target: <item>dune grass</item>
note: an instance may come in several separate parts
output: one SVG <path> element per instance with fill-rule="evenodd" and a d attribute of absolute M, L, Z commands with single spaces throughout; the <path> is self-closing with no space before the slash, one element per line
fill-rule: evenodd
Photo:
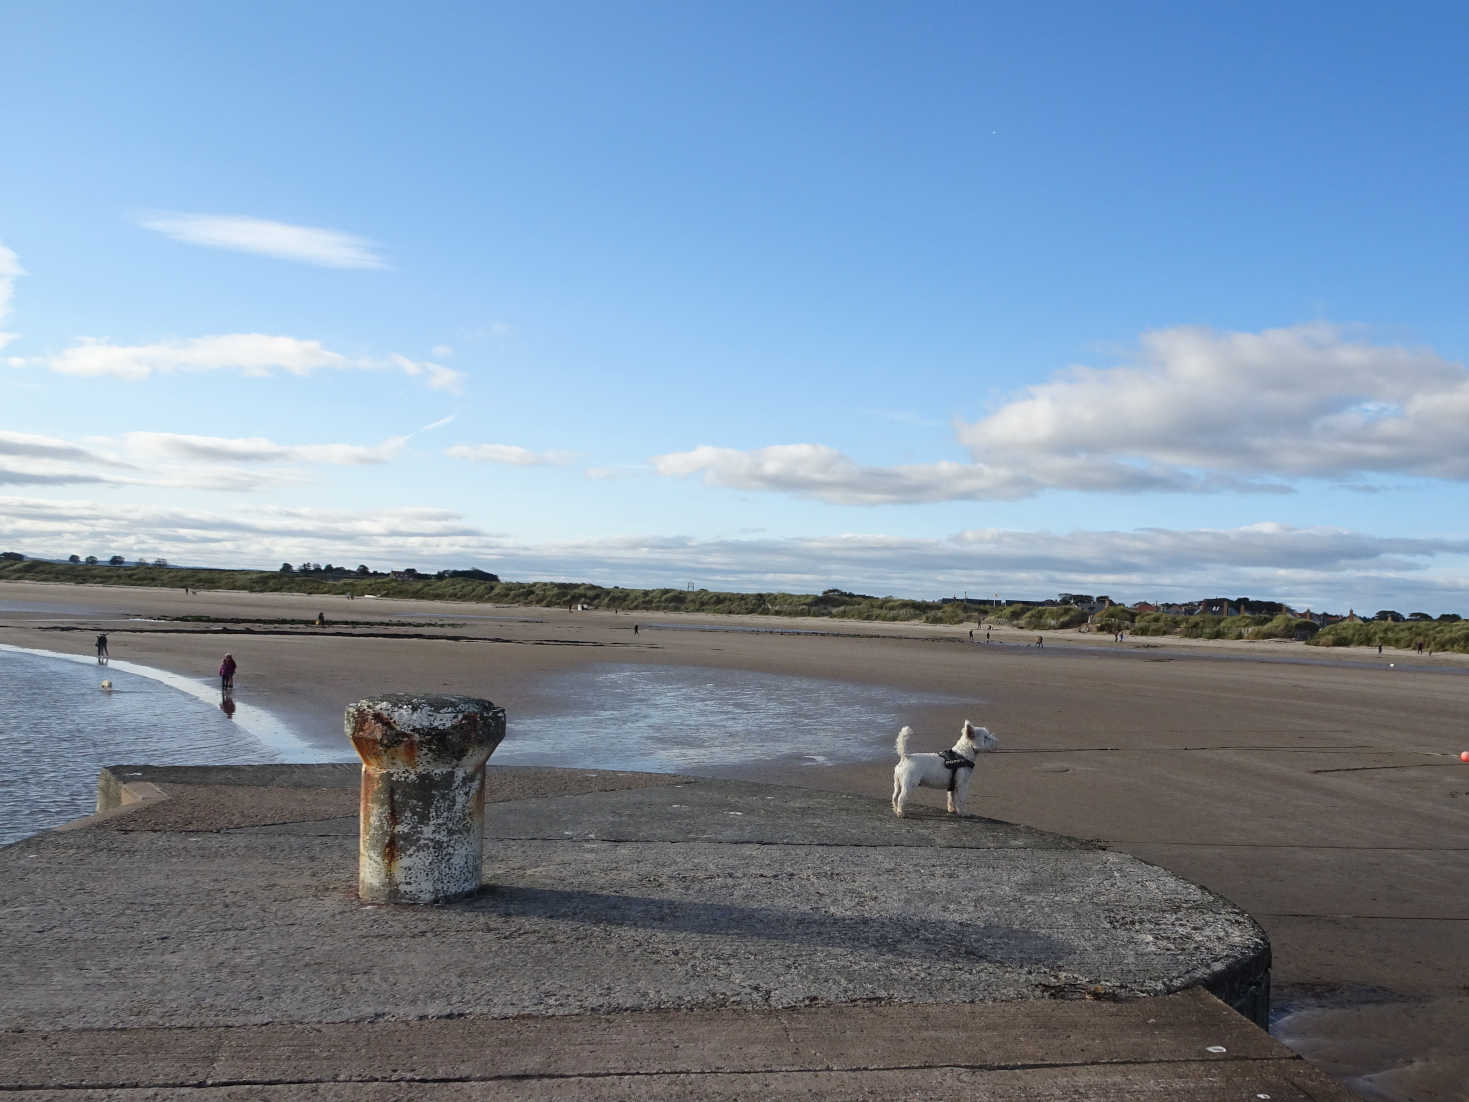
<path fill-rule="evenodd" d="M 1426 651 L 1469 653 L 1469 621 L 1345 621 L 1319 629 L 1313 622 L 1288 615 L 1186 616 L 1132 610 L 1115 605 L 1093 615 L 1075 606 L 1015 602 L 1001 607 L 865 595 L 830 589 L 818 595 L 774 592 L 740 593 L 667 588 L 637 589 L 568 582 L 511 582 L 468 577 L 424 576 L 407 580 L 342 572 L 335 576 L 270 571 L 193 569 L 152 565 L 90 565 L 29 560 L 0 562 L 0 581 L 8 580 L 267 593 L 280 592 L 547 607 L 584 606 L 644 614 L 685 613 L 825 618 L 858 621 L 909 622 L 959 626 L 965 623 L 1007 625 L 1030 631 L 1081 629 L 1090 622 L 1093 631 L 1152 637 L 1174 635 L 1190 638 L 1237 640 L 1301 639 L 1314 646 L 1415 648 L 1421 640 Z"/>

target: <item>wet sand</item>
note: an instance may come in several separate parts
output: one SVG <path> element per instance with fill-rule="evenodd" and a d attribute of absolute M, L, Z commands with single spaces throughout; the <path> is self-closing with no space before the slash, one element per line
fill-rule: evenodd
<path fill-rule="evenodd" d="M 1313 648 L 1294 643 L 1234 643 L 1047 633 L 1043 649 L 1032 646 L 1036 633 L 996 629 L 990 646 L 968 643 L 968 627 L 603 613 L 396 601 L 8 583 L 0 587 L 0 643 L 89 654 L 97 631 L 108 631 L 114 656 L 205 680 L 228 649 L 238 659 L 237 696 L 281 714 L 328 757 L 342 759 L 341 709 L 350 701 L 382 691 L 439 691 L 488 696 L 515 717 L 568 709 L 564 678 L 551 696 L 549 676 L 610 663 L 737 669 L 889 686 L 932 699 L 907 716 L 921 750 L 947 746 L 965 717 L 991 727 L 1002 748 L 983 762 L 971 795 L 970 811 L 1101 842 L 1149 860 L 1218 891 L 1258 917 L 1273 939 L 1279 1037 L 1368 1098 L 1460 1098 L 1469 1076 L 1469 935 L 1469 767 L 1456 759 L 1469 743 L 1469 656 Z M 801 752 L 708 773 L 868 794 L 883 801 L 890 792 L 893 730 L 855 729 L 849 735 L 867 760 L 840 766 L 805 765 Z M 254 630 L 141 619 L 184 615 L 251 618 Z M 267 619 L 310 620 L 321 611 L 328 627 L 265 625 Z"/>

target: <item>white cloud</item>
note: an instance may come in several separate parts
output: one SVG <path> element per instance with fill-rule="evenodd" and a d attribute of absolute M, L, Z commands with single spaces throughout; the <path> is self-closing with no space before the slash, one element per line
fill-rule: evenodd
<path fill-rule="evenodd" d="M 110 481 L 104 476 L 68 467 L 49 471 L 42 469 L 45 464 L 31 464 L 15 466 L 0 460 L 0 486 L 11 485 L 49 486 L 98 483 Z"/>
<path fill-rule="evenodd" d="M 114 485 L 186 488 L 239 492 L 310 482 L 313 468 L 321 466 L 383 464 L 399 456 L 411 436 L 394 436 L 372 445 L 336 443 L 316 444 L 280 444 L 265 438 L 234 438 L 138 431 L 117 436 L 89 438 L 84 446 L 55 438 L 0 431 L 0 485 L 107 483 Z"/>
<path fill-rule="evenodd" d="M 382 269 L 388 266 L 379 253 L 375 242 L 336 230 L 290 224 L 244 216 L 164 212 L 140 218 L 138 224 L 184 243 L 264 255 L 326 267 L 344 269 Z"/>
<path fill-rule="evenodd" d="M 459 391 L 463 373 L 431 361 L 417 362 L 400 355 L 395 354 L 390 358 L 393 365 L 398 367 L 410 376 L 426 375 L 429 388 L 455 392 Z"/>
<path fill-rule="evenodd" d="M 112 465 L 109 458 L 95 451 L 58 438 L 0 430 L 0 485 L 59 485 L 106 482 L 111 480 L 107 472 Z"/>
<path fill-rule="evenodd" d="M 958 435 L 977 461 L 1018 453 L 1025 459 L 1071 457 L 1122 473 L 1141 468 L 1176 479 L 1197 471 L 1248 477 L 1348 479 L 1364 475 L 1412 475 L 1459 480 L 1469 478 L 1469 376 L 1468 370 L 1427 350 L 1372 344 L 1330 324 L 1312 324 L 1253 333 L 1221 333 L 1199 328 L 1176 328 L 1143 335 L 1138 365 L 1107 369 L 1075 368 L 1034 387 L 979 422 L 958 425 Z"/>
<path fill-rule="evenodd" d="M 131 432 L 122 437 L 126 452 L 140 461 L 147 459 L 168 462 L 181 460 L 191 462 L 300 463 L 342 465 L 381 464 L 389 461 L 400 453 L 408 440 L 407 436 L 391 437 L 375 445 L 327 444 L 284 445 L 262 438 L 226 438 L 151 432 Z"/>
<path fill-rule="evenodd" d="M 823 443 L 800 443 L 741 450 L 708 445 L 652 458 L 654 469 L 670 478 L 701 474 L 707 484 L 738 489 L 783 492 L 844 504 L 917 503 L 956 500 L 1015 500 L 1050 490 L 1112 493 L 1293 492 L 1299 478 L 1325 479 L 1363 489 L 1374 489 L 1373 479 L 1412 476 L 1464 481 L 1469 473 L 1469 371 L 1429 351 L 1372 344 L 1330 325 L 1308 325 L 1249 334 L 1182 328 L 1149 333 L 1141 339 L 1141 365 L 1102 369 L 1076 367 L 1030 388 L 978 422 L 955 424 L 957 439 L 970 450 L 971 461 L 867 467 Z"/>
<path fill-rule="evenodd" d="M 452 346 L 444 344 L 434 345 L 430 353 L 436 360 L 448 359 L 453 358 L 455 351 Z"/>
<path fill-rule="evenodd" d="M 160 554 L 176 562 L 206 565 L 224 565 L 292 559 L 306 553 L 313 559 L 370 560 L 383 555 L 408 559 L 430 546 L 457 550 L 467 541 L 489 538 L 454 512 L 430 508 L 394 508 L 369 514 L 265 505 L 247 510 L 218 512 L 99 501 L 59 502 L 21 498 L 0 498 L 0 511 L 7 516 L 16 543 L 96 548 L 95 554 L 119 552 L 131 555 L 144 550 L 149 558 Z"/>
<path fill-rule="evenodd" d="M 100 457 L 95 453 L 63 439 L 39 435 L 0 430 L 0 456 L 14 456 L 52 460 L 98 461 Z"/>
<path fill-rule="evenodd" d="M 408 376 L 422 378 L 430 388 L 458 393 L 465 374 L 432 361 L 416 361 L 396 353 L 383 358 L 345 356 L 326 347 L 321 341 L 261 333 L 232 333 L 125 346 L 86 336 L 54 356 L 7 357 L 6 364 L 16 369 L 39 365 L 58 373 L 82 377 L 113 377 L 137 382 L 157 374 L 235 370 L 249 377 L 266 377 L 278 372 L 302 376 L 321 370 L 379 371 L 396 369 Z M 0 322 L 8 312 L 14 279 L 24 273 L 14 252 L 0 245 Z M 0 349 L 14 336 L 0 333 Z"/>
<path fill-rule="evenodd" d="M 591 580 L 610 585 L 682 587 L 688 580 L 715 590 L 817 592 L 831 586 L 878 595 L 895 594 L 929 599 L 960 594 L 1040 599 L 1066 590 L 1107 593 L 1119 600 L 1173 600 L 1221 595 L 1273 599 L 1312 608 L 1388 607 L 1467 612 L 1469 539 L 1387 539 L 1354 532 L 1264 524 L 1224 530 L 1110 532 L 966 531 L 939 540 L 858 534 L 826 538 L 702 540 L 677 536 L 648 536 L 521 546 L 500 540 L 477 561 L 505 577 Z"/>
<path fill-rule="evenodd" d="M 116 345 L 88 338 L 43 362 L 57 373 L 87 377 L 110 376 L 131 380 L 145 379 L 155 373 L 237 370 L 250 377 L 264 377 L 278 370 L 301 376 L 320 369 L 342 369 L 352 366 L 346 358 L 325 348 L 319 341 L 261 334 L 228 334 L 144 345 Z"/>
<path fill-rule="evenodd" d="M 412 377 L 425 377 L 430 388 L 457 391 L 463 374 L 430 362 L 417 362 L 396 354 L 385 359 L 351 358 L 326 348 L 320 341 L 265 334 L 245 333 L 217 335 L 140 345 L 119 345 L 85 337 L 69 348 L 51 357 L 37 357 L 23 362 L 44 366 L 57 373 L 86 377 L 109 376 L 132 381 L 144 380 L 155 374 L 233 370 L 253 378 L 266 377 L 278 371 L 302 377 L 318 370 L 375 371 L 397 369 Z"/>
<path fill-rule="evenodd" d="M 14 281 L 26 273 L 14 251 L 0 243 L 0 323 L 3 323 L 10 311 L 14 288 Z M 16 334 L 0 331 L 0 350 L 13 340 Z"/>
<path fill-rule="evenodd" d="M 860 465 L 838 450 L 819 444 L 791 444 L 744 451 L 702 445 L 690 451 L 653 457 L 651 463 L 659 474 L 674 477 L 702 474 L 706 484 L 744 490 L 785 492 L 838 504 L 911 504 L 958 500 L 1017 500 L 1053 487 L 1106 491 L 1198 492 L 1226 488 L 1248 488 L 1282 492 L 1286 487 L 1247 483 L 1244 479 L 1138 467 L 1114 469 L 1063 456 L 1042 456 L 1023 466 L 945 461 L 928 464 L 882 467 Z"/>
<path fill-rule="evenodd" d="M 574 458 L 572 452 L 553 450 L 538 453 L 517 445 L 495 444 L 478 444 L 474 445 L 455 445 L 445 449 L 445 455 L 470 461 L 495 463 L 514 466 L 564 466 Z"/>

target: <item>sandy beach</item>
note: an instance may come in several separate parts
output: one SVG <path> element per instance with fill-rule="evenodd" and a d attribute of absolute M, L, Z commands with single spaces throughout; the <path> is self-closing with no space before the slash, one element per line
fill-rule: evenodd
<path fill-rule="evenodd" d="M 1002 741 L 976 776 L 971 812 L 1084 838 L 1139 856 L 1217 891 L 1255 915 L 1272 937 L 1278 1037 L 1368 1098 L 1460 1098 L 1469 1060 L 1461 1045 L 1469 1016 L 1469 769 L 1457 757 L 1469 744 L 1469 656 L 1313 648 L 1290 642 L 1233 643 L 1052 633 L 994 629 L 988 646 L 969 627 L 611 613 L 285 595 L 8 583 L 0 588 L 0 643 L 89 655 L 97 632 L 108 632 L 113 657 L 209 680 L 226 650 L 238 660 L 237 696 L 277 713 L 327 757 L 342 758 L 341 710 L 351 701 L 383 691 L 435 691 L 486 696 L 507 709 L 513 741 L 516 718 L 548 711 L 547 679 L 611 664 L 696 666 L 886 686 L 933 699 L 908 716 L 920 750 L 947 747 L 965 717 L 988 726 Z M 861 793 L 886 801 L 891 781 L 893 730 L 850 730 L 860 762 L 836 766 L 803 765 L 799 744 L 786 757 L 708 771 L 715 774 Z"/>

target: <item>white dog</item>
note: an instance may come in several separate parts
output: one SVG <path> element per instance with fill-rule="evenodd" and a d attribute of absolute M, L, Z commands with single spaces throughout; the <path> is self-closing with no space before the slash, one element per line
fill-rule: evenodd
<path fill-rule="evenodd" d="M 895 745 L 900 759 L 894 770 L 893 811 L 902 818 L 907 797 L 919 787 L 926 786 L 947 789 L 947 812 L 962 814 L 961 809 L 973 777 L 976 757 L 979 752 L 993 750 L 999 742 L 986 728 L 973 726 L 966 718 L 959 738 L 950 751 L 943 754 L 933 753 L 908 754 L 907 746 L 913 730 L 905 725 L 899 733 Z"/>

